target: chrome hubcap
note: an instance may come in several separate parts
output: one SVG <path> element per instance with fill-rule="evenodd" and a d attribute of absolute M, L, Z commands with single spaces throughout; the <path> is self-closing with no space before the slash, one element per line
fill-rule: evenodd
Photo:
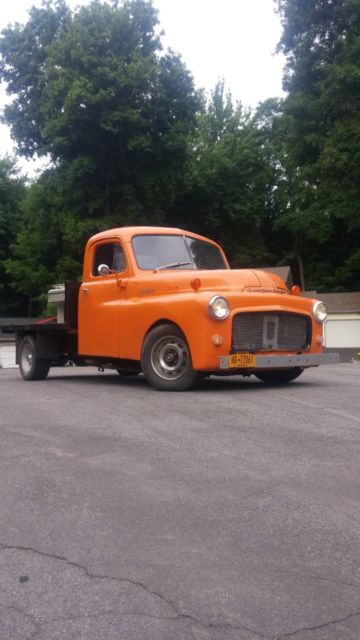
<path fill-rule="evenodd" d="M 31 370 L 33 361 L 33 354 L 31 349 L 29 346 L 25 345 L 22 350 L 21 361 L 22 367 L 25 372 L 29 372 Z"/>
<path fill-rule="evenodd" d="M 151 354 L 151 363 L 154 370 L 160 378 L 167 380 L 176 380 L 180 378 L 188 368 L 190 360 L 189 352 L 186 344 L 183 339 L 177 336 L 166 336 L 158 340 L 153 346 Z"/>

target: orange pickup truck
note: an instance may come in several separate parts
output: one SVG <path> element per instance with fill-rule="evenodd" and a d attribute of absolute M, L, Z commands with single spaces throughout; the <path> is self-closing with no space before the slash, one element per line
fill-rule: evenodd
<path fill-rule="evenodd" d="M 338 354 L 324 353 L 323 324 L 327 316 L 325 306 L 321 301 L 300 297 L 297 286 L 289 291 L 281 278 L 274 274 L 258 270 L 231 270 L 220 246 L 207 238 L 181 229 L 156 227 L 121 227 L 94 235 L 86 244 L 82 283 L 65 283 L 63 313 L 55 320 L 5 328 L 16 333 L 16 356 L 23 378 L 27 380 L 45 379 L 51 366 L 61 366 L 70 361 L 78 365 L 96 365 L 101 370 L 112 367 L 122 375 L 132 375 L 142 372 L 151 385 L 158 389 L 179 391 L 191 388 L 200 379 L 209 375 L 254 375 L 263 382 L 286 383 L 298 377 L 305 368 L 338 362 Z"/>

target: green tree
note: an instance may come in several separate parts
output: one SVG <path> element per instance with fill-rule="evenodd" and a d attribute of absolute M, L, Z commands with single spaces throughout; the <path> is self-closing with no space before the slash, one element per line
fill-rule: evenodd
<path fill-rule="evenodd" d="M 46 305 L 46 293 L 50 286 L 56 282 L 61 281 L 70 274 L 64 263 L 62 273 L 57 264 L 65 254 L 68 263 L 71 259 L 63 243 L 65 221 L 58 209 L 58 199 L 57 180 L 53 180 L 52 171 L 45 173 L 37 182 L 28 187 L 22 208 L 22 223 L 14 238 L 7 258 L 4 262 L 5 269 L 13 289 L 26 300 L 26 314 L 31 315 L 38 315 Z M 78 263 L 71 265 L 75 268 L 80 276 L 80 267 Z"/>
<path fill-rule="evenodd" d="M 257 117 L 243 109 L 241 104 L 234 105 L 230 94 L 226 94 L 224 82 L 220 81 L 216 86 L 198 121 L 197 131 L 193 144 L 191 159 L 188 166 L 186 190 L 178 200 L 174 215 L 176 222 L 205 234 L 209 234 L 223 245 L 233 265 L 247 267 L 272 263 L 276 260 L 265 240 L 270 212 L 274 175 L 268 155 L 268 146 L 265 132 L 258 126 Z"/>
<path fill-rule="evenodd" d="M 10 254 L 10 247 L 22 225 L 23 219 L 22 205 L 24 198 L 26 189 L 23 181 L 18 175 L 15 162 L 9 158 L 4 158 L 0 160 L 0 315 L 4 316 L 17 314 L 23 311 L 21 299 L 17 299 L 14 289 L 10 286 L 10 280 L 5 269 L 5 264 Z"/>
<path fill-rule="evenodd" d="M 111 220 L 144 220 L 150 215 L 160 220 L 177 187 L 187 148 L 187 136 L 193 125 L 199 102 L 193 84 L 192 78 L 179 57 L 170 51 L 163 52 L 157 30 L 157 13 L 150 1 L 140 0 L 125 1 L 121 6 L 96 0 L 72 14 L 63 0 L 59 0 L 31 10 L 29 21 L 24 25 L 9 27 L 4 31 L 0 45 L 1 62 L 0 72 L 15 100 L 5 108 L 4 120 L 10 125 L 20 153 L 28 156 L 49 154 L 54 163 L 62 165 L 68 189 L 77 197 L 84 216 L 104 215 Z"/>
<path fill-rule="evenodd" d="M 284 102 L 282 126 L 284 132 L 285 148 L 283 156 L 287 174 L 287 206 L 283 208 L 280 226 L 285 232 L 290 232 L 302 246 L 307 286 L 327 290 L 355 289 L 359 287 L 360 275 L 360 27 L 360 0 L 277 0 L 283 24 L 283 34 L 279 47 L 288 56 L 283 83 L 288 95 Z"/>

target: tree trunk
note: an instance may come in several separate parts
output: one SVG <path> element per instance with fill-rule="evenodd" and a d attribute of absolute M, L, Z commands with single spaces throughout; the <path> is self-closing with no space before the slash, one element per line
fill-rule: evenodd
<path fill-rule="evenodd" d="M 304 268 L 303 261 L 301 256 L 297 251 L 295 254 L 298 264 L 299 269 L 300 285 L 303 292 L 305 289 L 305 285 Z"/>

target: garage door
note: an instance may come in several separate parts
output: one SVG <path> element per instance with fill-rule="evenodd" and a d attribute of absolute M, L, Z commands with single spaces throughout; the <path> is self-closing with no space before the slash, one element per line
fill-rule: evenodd
<path fill-rule="evenodd" d="M 328 319 L 325 325 L 325 331 L 326 347 L 331 348 L 356 348 L 360 350 L 360 319 L 342 319 L 344 320 L 336 319 L 337 320 Z"/>

